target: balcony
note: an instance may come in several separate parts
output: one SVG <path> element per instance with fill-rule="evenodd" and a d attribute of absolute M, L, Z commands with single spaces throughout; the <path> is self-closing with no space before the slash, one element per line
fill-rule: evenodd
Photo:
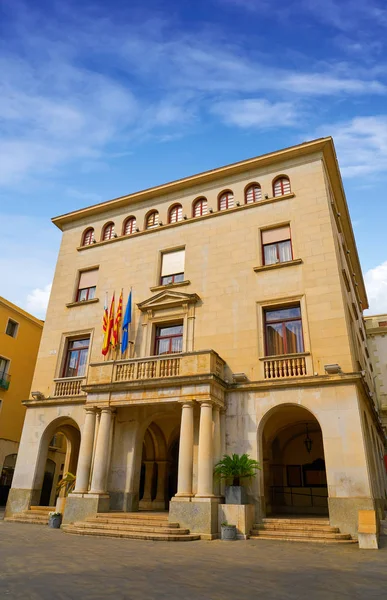
<path fill-rule="evenodd" d="M 169 355 L 165 355 L 114 361 L 108 361 L 90 364 L 86 386 L 91 386 L 111 384 L 118 384 L 128 382 L 138 382 L 148 380 L 164 380 L 178 377 L 182 378 L 207 375 L 213 375 L 224 380 L 224 362 L 217 353 L 211 350 L 202 351 Z"/>
<path fill-rule="evenodd" d="M 269 380 L 291 378 L 306 376 L 308 374 L 307 361 L 310 357 L 306 354 L 294 354 L 292 355 L 286 355 L 271 357 L 266 357 L 262 359 L 263 363 L 264 377 L 265 380 Z"/>
<path fill-rule="evenodd" d="M 0 389 L 8 390 L 10 383 L 10 376 L 8 373 L 4 372 L 0 372 Z"/>
<path fill-rule="evenodd" d="M 71 377 L 69 378 L 62 378 L 53 380 L 55 383 L 53 397 L 70 397 L 86 395 L 85 394 L 80 387 L 85 383 L 85 377 Z"/>

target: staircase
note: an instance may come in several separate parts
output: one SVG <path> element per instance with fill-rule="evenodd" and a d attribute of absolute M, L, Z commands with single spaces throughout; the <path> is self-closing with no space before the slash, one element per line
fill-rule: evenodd
<path fill-rule="evenodd" d="M 352 539 L 350 534 L 341 533 L 338 527 L 330 526 L 328 519 L 316 518 L 265 518 L 262 523 L 254 524 L 253 528 L 251 531 L 250 539 L 259 539 L 288 541 L 311 542 L 322 543 L 326 544 L 331 543 L 356 543 L 357 540 Z"/>
<path fill-rule="evenodd" d="M 199 535 L 190 534 L 190 530 L 180 528 L 178 523 L 168 522 L 168 513 L 110 513 L 99 513 L 93 518 L 67 525 L 62 525 L 61 529 L 66 533 L 81 535 L 147 540 L 160 541 L 192 541 L 201 539 Z"/>
<path fill-rule="evenodd" d="M 49 518 L 49 511 L 55 511 L 55 507 L 31 506 L 30 509 L 14 515 L 10 517 L 7 517 L 3 520 L 10 522 L 27 523 L 32 524 L 47 525 Z"/>

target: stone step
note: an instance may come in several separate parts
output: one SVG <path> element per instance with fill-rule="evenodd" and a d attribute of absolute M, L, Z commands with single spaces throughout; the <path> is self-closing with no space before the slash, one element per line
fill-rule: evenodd
<path fill-rule="evenodd" d="M 312 531 L 324 533 L 339 533 L 340 531 L 338 527 L 336 527 L 325 525 L 302 525 L 295 523 L 288 523 L 284 524 L 274 523 L 257 523 L 253 525 L 253 530 L 278 531 L 285 530 L 304 531 Z"/>
<path fill-rule="evenodd" d="M 126 525 L 159 527 L 178 528 L 180 523 L 174 522 L 170 522 L 166 519 L 167 520 L 143 519 L 132 519 L 128 518 L 124 519 L 117 518 L 103 517 L 98 516 L 88 518 L 83 522 L 92 523 L 110 524 L 114 525 L 119 524 L 124 526 Z"/>
<path fill-rule="evenodd" d="M 183 529 L 178 527 L 178 524 L 174 527 L 151 525 L 138 523 L 128 524 L 126 523 L 122 524 L 115 521 L 111 521 L 108 523 L 101 522 L 98 519 L 92 520 L 91 519 L 87 521 L 77 522 L 73 523 L 75 527 L 86 529 L 96 529 L 118 531 L 153 533 L 162 533 L 176 535 L 184 535 L 189 533 L 189 529 Z"/>
<path fill-rule="evenodd" d="M 117 511 L 115 512 L 97 513 L 96 518 L 122 519 L 139 520 L 164 521 L 168 521 L 168 512 L 163 513 L 157 512 L 152 513 L 142 512 L 130 512 L 126 513 Z"/>
<path fill-rule="evenodd" d="M 296 537 L 290 533 L 289 535 L 284 535 L 281 537 L 275 536 L 268 532 L 267 533 L 256 535 L 251 535 L 249 539 L 262 540 L 287 541 L 300 542 L 316 543 L 325 544 L 346 544 L 357 543 L 357 541 L 349 537 L 349 539 L 341 539 L 327 538 L 321 536 L 317 538 L 303 537 Z"/>
<path fill-rule="evenodd" d="M 253 529 L 251 532 L 251 535 L 257 537 L 264 537 L 269 536 L 275 538 L 281 539 L 289 537 L 297 538 L 318 539 L 336 539 L 338 540 L 351 539 L 350 534 L 322 532 L 308 531 L 286 530 L 288 529 L 266 531 L 266 530 Z"/>
<path fill-rule="evenodd" d="M 29 510 L 30 511 L 25 511 L 23 512 L 27 512 L 31 511 L 32 512 L 43 512 L 43 513 L 47 512 L 47 513 L 52 511 L 53 513 L 55 510 L 55 506 L 50 507 L 38 506 L 31 506 Z"/>
<path fill-rule="evenodd" d="M 201 539 L 199 535 L 191 534 L 177 535 L 171 534 L 136 532 L 125 532 L 108 529 L 108 530 L 75 527 L 74 525 L 65 525 L 60 528 L 66 533 L 81 535 L 108 537 L 143 540 L 162 541 L 193 541 Z"/>
<path fill-rule="evenodd" d="M 24 523 L 28 524 L 47 525 L 48 523 L 48 519 L 44 518 L 44 519 L 36 517 L 37 518 L 29 518 L 31 517 L 26 518 L 26 517 L 22 515 L 18 515 L 20 516 L 7 517 L 3 520 L 10 522 Z"/>
<path fill-rule="evenodd" d="M 330 525 L 329 519 L 315 518 L 274 518 L 269 517 L 261 520 L 264 524 L 268 523 L 272 524 L 276 523 L 281 524 L 288 524 L 311 525 L 318 525 L 325 526 Z"/>

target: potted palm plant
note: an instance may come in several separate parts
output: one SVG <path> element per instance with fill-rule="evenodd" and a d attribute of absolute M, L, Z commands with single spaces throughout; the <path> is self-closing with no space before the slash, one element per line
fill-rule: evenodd
<path fill-rule="evenodd" d="M 215 465 L 214 470 L 215 476 L 226 481 L 225 496 L 225 504 L 247 504 L 247 499 L 246 490 L 241 484 L 242 480 L 250 479 L 255 476 L 257 471 L 261 468 L 257 460 L 251 459 L 247 453 L 240 455 L 236 454 L 228 455 L 224 455 L 222 459 Z"/>
<path fill-rule="evenodd" d="M 63 477 L 57 484 L 56 488 L 58 493 L 62 492 L 62 495 L 58 496 L 56 504 L 56 510 L 63 514 L 68 494 L 74 490 L 76 482 L 76 476 L 70 472 L 66 472 Z"/>

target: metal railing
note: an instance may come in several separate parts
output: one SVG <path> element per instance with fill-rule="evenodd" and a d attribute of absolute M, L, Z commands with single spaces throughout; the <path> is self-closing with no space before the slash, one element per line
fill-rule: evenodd
<path fill-rule="evenodd" d="M 6 390 L 8 390 L 10 383 L 10 375 L 4 371 L 0 371 L 0 388 Z"/>
<path fill-rule="evenodd" d="M 321 506 L 326 503 L 314 504 L 314 499 L 321 498 L 327 501 L 329 494 L 325 495 L 314 493 L 318 489 L 327 489 L 327 486 L 316 487 L 310 486 L 302 488 L 310 491 L 306 493 L 296 492 L 292 487 L 286 486 L 271 486 L 270 491 L 272 504 L 278 506 Z M 294 496 L 306 498 L 310 500 L 310 504 L 294 504 Z M 290 499 L 290 503 L 283 500 L 285 495 Z"/>

